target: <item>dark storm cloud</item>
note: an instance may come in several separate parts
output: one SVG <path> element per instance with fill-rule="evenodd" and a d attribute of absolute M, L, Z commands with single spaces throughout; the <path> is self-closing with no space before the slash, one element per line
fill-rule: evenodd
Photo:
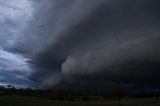
<path fill-rule="evenodd" d="M 160 12 L 159 0 L 66 0 L 48 0 L 44 1 L 40 0 L 35 3 L 34 19 L 33 19 L 28 29 L 23 32 L 28 36 L 26 38 L 22 37 L 20 42 L 15 46 L 14 50 L 22 53 L 27 52 L 30 56 L 32 58 L 30 64 L 32 64 L 34 71 L 31 77 L 35 80 L 41 82 L 42 86 L 51 87 L 55 87 L 64 83 L 66 86 L 73 83 L 90 85 L 99 83 L 99 85 L 122 83 L 124 84 L 142 85 L 156 85 L 159 79 L 160 59 L 160 49 L 159 44 L 160 38 L 159 34 L 160 22 Z"/>

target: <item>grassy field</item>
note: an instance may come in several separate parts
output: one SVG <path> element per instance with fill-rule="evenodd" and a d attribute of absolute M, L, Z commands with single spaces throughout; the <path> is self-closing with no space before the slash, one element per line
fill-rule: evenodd
<path fill-rule="evenodd" d="M 72 101 L 54 101 L 41 98 L 35 97 L 19 96 L 0 96 L 0 106 L 160 106 L 160 102 L 159 100 L 154 98 L 138 99 L 124 99 L 120 101 L 114 100 L 108 100 L 101 102 L 100 101 L 98 102 L 91 101 L 87 102 L 76 101 L 70 102 Z"/>

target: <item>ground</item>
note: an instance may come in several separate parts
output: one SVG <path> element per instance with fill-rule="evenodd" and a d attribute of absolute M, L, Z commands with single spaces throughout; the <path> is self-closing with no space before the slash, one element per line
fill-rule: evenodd
<path fill-rule="evenodd" d="M 160 99 L 154 98 L 138 99 L 124 99 L 120 101 L 116 100 L 112 100 L 100 101 L 97 102 L 93 101 L 88 101 L 84 102 L 80 101 L 55 101 L 41 98 L 37 97 L 20 96 L 15 96 L 12 95 L 8 96 L 0 96 L 0 106 L 160 106 L 160 101 L 159 101 Z"/>

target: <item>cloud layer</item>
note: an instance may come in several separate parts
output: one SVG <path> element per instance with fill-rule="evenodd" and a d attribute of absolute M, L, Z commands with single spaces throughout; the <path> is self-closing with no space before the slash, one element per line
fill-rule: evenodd
<path fill-rule="evenodd" d="M 152 0 L 154 1 L 146 0 L 133 0 L 129 1 L 125 0 L 99 0 L 101 1 L 93 0 L 67 1 L 53 1 L 49 0 L 47 1 L 40 1 L 37 7 L 37 11 L 35 21 L 37 27 L 33 27 L 35 36 L 39 36 L 36 40 L 44 43 L 37 44 L 38 49 L 34 49 L 33 63 L 32 63 L 34 67 L 37 71 L 33 75 L 34 78 L 42 83 L 42 86 L 53 87 L 60 83 L 79 83 L 81 84 L 86 83 L 90 84 L 91 83 L 105 82 L 106 83 L 110 82 L 115 83 L 124 83 L 136 85 L 145 85 L 156 84 L 158 79 L 159 71 L 159 40 L 159 16 L 160 18 L 158 0 Z M 148 84 L 144 83 L 147 79 Z"/>
<path fill-rule="evenodd" d="M 27 27 L 28 22 L 33 18 L 33 10 L 31 1 L 25 0 L 20 0 L 22 1 L 16 0 L 0 0 L 0 26 L 1 24 L 0 33 L 0 74 L 0 84 L 11 84 L 19 86 L 24 86 L 24 85 L 28 86 L 32 85 L 33 81 L 29 81 L 29 80 L 27 77 L 29 76 L 32 69 L 30 67 L 27 61 L 31 60 L 27 57 L 24 57 L 23 54 L 13 53 L 15 52 L 8 51 L 8 48 L 11 48 L 15 46 L 13 45 L 18 43 L 16 42 L 19 42 L 19 38 L 22 36 L 24 36 L 23 32 Z"/>
<path fill-rule="evenodd" d="M 15 9 L 20 8 L 24 10 L 25 14 L 17 13 L 23 16 L 26 15 L 26 18 L 21 21 L 22 17 L 16 14 L 16 21 L 21 22 L 22 26 L 17 23 L 16 26 L 12 28 L 12 24 L 5 22 L 5 25 L 11 27 L 10 29 L 14 30 L 19 39 L 4 49 L 12 53 L 17 53 L 27 59 L 25 62 L 30 67 L 29 78 L 40 83 L 42 88 L 56 88 L 60 87 L 64 88 L 73 88 L 74 85 L 84 86 L 90 89 L 94 86 L 105 87 L 116 85 L 135 86 L 147 86 L 156 87 L 159 79 L 160 61 L 160 49 L 159 44 L 160 38 L 159 34 L 160 22 L 160 8 L 158 0 L 81 0 L 41 0 L 33 1 L 23 0 L 29 4 Z M 7 6 L 13 7 L 8 2 Z M 6 32 L 11 33 L 8 28 Z M 20 4 L 14 4 L 18 6 Z M 26 11 L 24 7 L 28 9 Z M 19 11 L 18 9 L 13 11 Z"/>

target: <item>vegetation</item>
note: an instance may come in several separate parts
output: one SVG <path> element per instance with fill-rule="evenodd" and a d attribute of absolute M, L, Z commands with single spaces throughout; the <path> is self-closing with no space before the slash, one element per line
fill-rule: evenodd
<path fill-rule="evenodd" d="M 0 106 L 47 106 L 94 106 L 136 106 L 134 105 L 143 106 L 156 106 L 160 105 L 160 94 L 159 90 L 148 91 L 138 92 L 133 92 L 118 88 L 112 90 L 107 92 L 87 92 L 65 91 L 61 91 L 45 90 L 47 91 L 39 90 L 32 90 L 31 88 L 21 89 L 14 89 L 16 88 L 11 85 L 9 85 L 6 87 L 0 86 Z"/>

